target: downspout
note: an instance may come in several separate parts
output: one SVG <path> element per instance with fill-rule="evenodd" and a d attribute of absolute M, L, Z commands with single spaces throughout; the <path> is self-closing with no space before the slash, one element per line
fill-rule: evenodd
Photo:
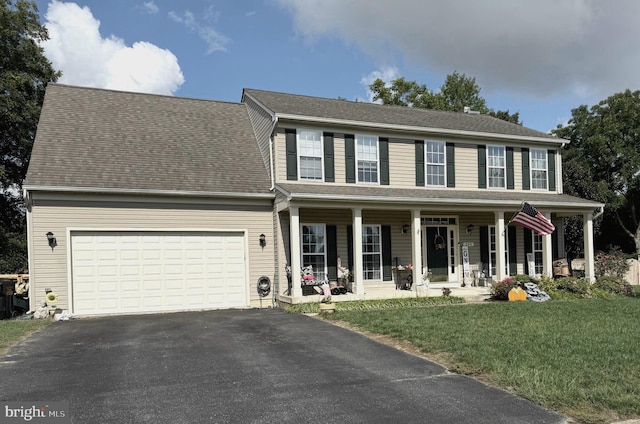
<path fill-rule="evenodd" d="M 602 206 L 598 209 L 600 210 L 591 218 L 594 219 L 594 220 L 600 216 L 604 213 L 604 206 Z"/>
<path fill-rule="evenodd" d="M 278 118 L 274 115 L 272 118 L 272 130 L 270 135 L 269 144 L 269 152 L 270 168 L 271 184 L 270 191 L 273 191 L 275 187 L 275 167 L 273 158 L 274 158 L 273 152 L 274 144 L 274 133 L 278 122 Z"/>

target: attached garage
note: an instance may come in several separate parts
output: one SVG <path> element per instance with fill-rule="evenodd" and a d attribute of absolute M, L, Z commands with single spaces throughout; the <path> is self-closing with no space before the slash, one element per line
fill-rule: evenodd
<path fill-rule="evenodd" d="M 72 313 L 83 315 L 134 313 L 222 308 L 247 307 L 249 303 L 247 288 L 247 266 L 245 260 L 245 235 L 240 232 L 153 231 L 70 231 L 70 292 Z"/>

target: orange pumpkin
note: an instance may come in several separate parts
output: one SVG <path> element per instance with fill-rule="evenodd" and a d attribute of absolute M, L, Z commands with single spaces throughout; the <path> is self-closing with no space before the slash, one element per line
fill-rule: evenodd
<path fill-rule="evenodd" d="M 526 291 L 518 287 L 515 287 L 510 290 L 508 294 L 508 300 L 511 301 L 526 301 L 527 297 L 527 295 Z"/>

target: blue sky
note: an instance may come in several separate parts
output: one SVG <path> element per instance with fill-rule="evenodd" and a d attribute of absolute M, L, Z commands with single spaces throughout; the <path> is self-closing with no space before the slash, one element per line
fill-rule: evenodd
<path fill-rule="evenodd" d="M 43 45 L 46 55 L 63 74 L 61 83 L 238 102 L 245 87 L 324 97 L 369 101 L 368 85 L 376 76 L 388 80 L 403 76 L 436 91 L 453 70 L 476 78 L 489 107 L 519 112 L 524 125 L 545 132 L 570 119 L 571 109 L 583 104 L 592 105 L 618 91 L 640 89 L 640 26 L 635 22 L 640 14 L 640 2 L 629 0 L 610 2 L 591 0 L 393 0 L 131 0 L 78 0 L 74 2 L 36 0 L 42 21 L 49 29 L 51 40 Z"/>

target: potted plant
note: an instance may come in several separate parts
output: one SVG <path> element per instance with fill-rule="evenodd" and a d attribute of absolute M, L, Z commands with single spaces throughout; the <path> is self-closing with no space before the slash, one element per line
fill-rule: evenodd
<path fill-rule="evenodd" d="M 323 293 L 323 297 L 320 303 L 320 313 L 333 313 L 335 309 L 335 305 L 331 301 L 331 295 L 330 286 L 328 282 L 324 282 L 321 286 Z"/>

